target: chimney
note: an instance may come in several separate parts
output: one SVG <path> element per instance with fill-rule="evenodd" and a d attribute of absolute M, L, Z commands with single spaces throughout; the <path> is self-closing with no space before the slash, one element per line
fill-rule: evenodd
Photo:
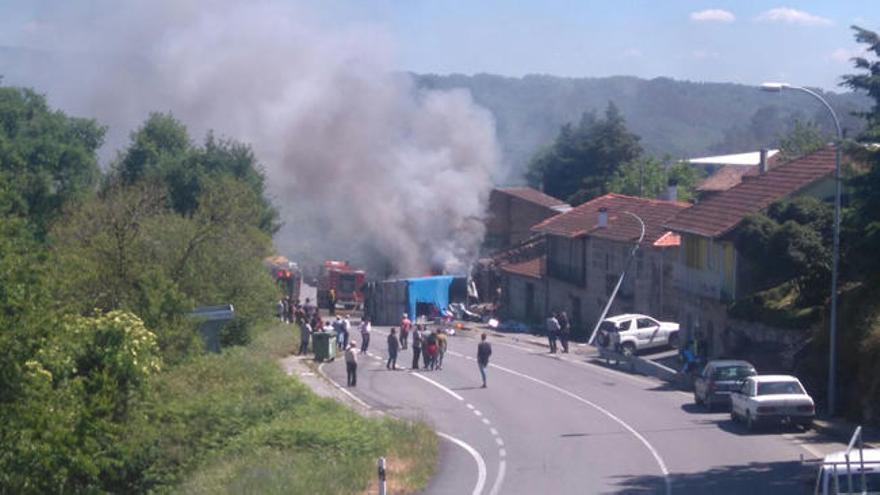
<path fill-rule="evenodd" d="M 673 179 L 668 182 L 667 187 L 667 200 L 672 201 L 678 201 L 677 194 L 677 181 Z"/>
<path fill-rule="evenodd" d="M 761 175 L 766 174 L 768 170 L 768 149 L 761 148 L 759 154 L 759 171 Z"/>
<path fill-rule="evenodd" d="M 598 211 L 598 228 L 606 228 L 608 223 L 608 219 L 607 208 L 601 207 Z"/>

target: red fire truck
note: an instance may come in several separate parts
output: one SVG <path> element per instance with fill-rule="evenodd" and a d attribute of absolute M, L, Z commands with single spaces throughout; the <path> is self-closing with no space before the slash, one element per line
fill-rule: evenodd
<path fill-rule="evenodd" d="M 318 306 L 324 308 L 328 307 L 331 288 L 335 292 L 337 305 L 341 305 L 347 309 L 357 309 L 363 307 L 363 295 L 362 288 L 365 282 L 365 271 L 355 269 L 346 261 L 333 261 L 327 260 L 322 266 L 318 281 L 317 292 Z"/>
<path fill-rule="evenodd" d="M 302 278 L 302 274 L 297 264 L 289 261 L 285 256 L 274 256 L 265 259 L 264 264 L 270 272 L 273 278 L 285 297 L 293 299 L 293 301 L 299 301 Z"/>

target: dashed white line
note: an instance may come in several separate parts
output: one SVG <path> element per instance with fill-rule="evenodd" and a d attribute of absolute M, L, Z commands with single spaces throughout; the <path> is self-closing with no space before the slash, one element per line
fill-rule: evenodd
<path fill-rule="evenodd" d="M 494 428 L 490 428 L 490 431 L 493 436 L 498 436 L 498 431 Z"/>
<path fill-rule="evenodd" d="M 475 415 L 480 416 L 482 416 L 482 412 L 478 410 L 474 409 L 473 411 Z"/>
<path fill-rule="evenodd" d="M 501 437 L 497 437 L 496 436 L 495 441 L 499 446 L 503 446 L 504 444 L 504 442 L 502 438 Z"/>
<path fill-rule="evenodd" d="M 477 465 L 478 471 L 477 483 L 475 485 L 472 494 L 475 495 L 481 495 L 486 479 L 487 474 L 485 462 L 477 450 L 461 440 L 444 433 L 438 431 L 437 434 L 442 437 L 458 445 L 468 452 L 474 459 Z M 497 478 L 495 485 L 499 484 Z"/>
<path fill-rule="evenodd" d="M 487 418 L 483 417 L 482 420 L 483 423 L 487 425 L 491 424 L 490 423 L 490 422 Z"/>
<path fill-rule="evenodd" d="M 475 409 L 473 405 L 469 403 L 466 404 L 466 405 L 469 409 L 473 410 Z"/>
<path fill-rule="evenodd" d="M 499 449 L 499 456 L 502 457 L 506 457 L 506 450 L 504 448 L 500 448 L 502 449 Z"/>

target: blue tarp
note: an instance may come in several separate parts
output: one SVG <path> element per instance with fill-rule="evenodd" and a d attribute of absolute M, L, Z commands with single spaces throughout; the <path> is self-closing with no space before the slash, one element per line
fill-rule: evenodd
<path fill-rule="evenodd" d="M 427 277 L 407 279 L 409 314 L 414 320 L 417 314 L 416 309 L 417 303 L 430 303 L 435 305 L 441 312 L 445 310 L 449 304 L 449 292 L 454 276 L 434 276 Z"/>

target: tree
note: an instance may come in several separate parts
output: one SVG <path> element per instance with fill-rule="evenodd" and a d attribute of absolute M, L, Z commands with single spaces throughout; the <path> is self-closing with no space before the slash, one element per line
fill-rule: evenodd
<path fill-rule="evenodd" d="M 614 103 L 609 103 L 603 119 L 598 119 L 591 113 L 584 113 L 579 124 L 575 127 L 569 124 L 563 125 L 552 146 L 541 151 L 531 161 L 527 176 L 532 184 L 553 196 L 567 199 L 573 205 L 579 204 L 607 192 L 607 185 L 620 165 L 635 159 L 641 154 L 640 138 L 627 129 L 623 118 Z"/>
<path fill-rule="evenodd" d="M 184 215 L 192 215 L 198 207 L 198 198 L 209 181 L 223 177 L 231 177 L 247 185 L 257 196 L 260 212 L 254 223 L 265 232 L 273 235 L 280 227 L 277 211 L 266 197 L 265 176 L 251 148 L 247 145 L 228 139 L 217 139 L 213 133 L 208 133 L 203 147 L 193 145 L 185 126 L 170 114 L 152 113 L 142 127 L 131 135 L 131 143 L 114 166 L 114 178 L 126 186 L 144 182 L 159 183 L 165 188 L 168 206 L 178 213 Z"/>
<path fill-rule="evenodd" d="M 36 235 L 41 238 L 66 205 L 89 196 L 93 193 L 100 174 L 95 151 L 102 145 L 105 129 L 92 120 L 69 117 L 62 112 L 50 109 L 44 97 L 29 89 L 0 87 L 0 182 L 6 182 L 6 208 L 9 213 L 27 218 L 32 224 Z"/>
<path fill-rule="evenodd" d="M 803 124 L 800 120 L 796 120 L 792 129 L 785 135 L 780 138 L 779 145 L 783 160 L 788 161 L 803 156 L 807 155 L 820 149 L 824 146 L 827 141 L 818 127 L 812 123 Z"/>
<path fill-rule="evenodd" d="M 666 198 L 668 185 L 673 184 L 677 185 L 677 198 L 681 201 L 687 201 L 693 198 L 696 186 L 703 173 L 685 162 L 680 162 L 670 165 L 668 156 L 661 160 L 649 156 L 639 158 L 623 164 L 617 169 L 607 187 L 608 191 L 635 196 L 662 199 Z"/>

